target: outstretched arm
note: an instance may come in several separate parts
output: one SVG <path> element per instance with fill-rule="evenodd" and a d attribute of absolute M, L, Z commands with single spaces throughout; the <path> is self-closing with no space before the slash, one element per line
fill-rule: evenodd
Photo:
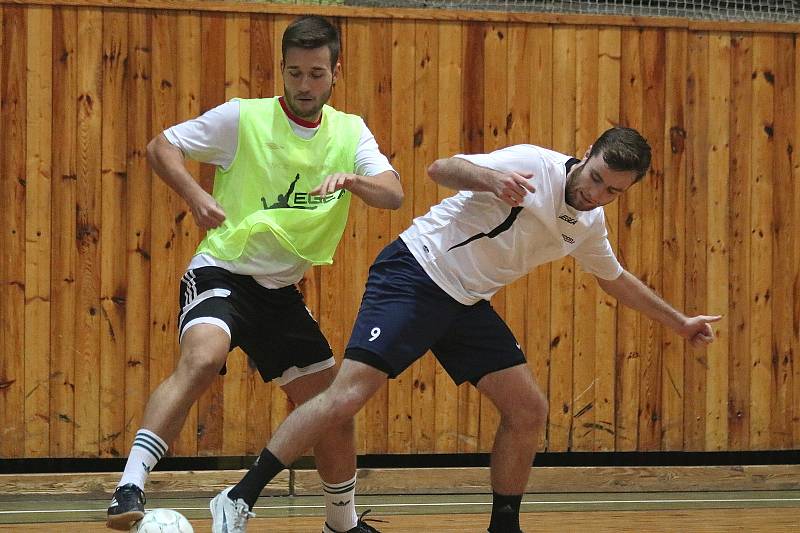
<path fill-rule="evenodd" d="M 359 197 L 367 204 L 373 207 L 392 209 L 397 209 L 401 206 L 403 199 L 403 193 L 400 181 L 395 173 L 391 171 L 385 171 L 373 176 L 362 176 L 357 174 L 337 173 L 326 177 L 322 184 L 310 192 L 314 195 L 325 196 L 341 189 L 347 190 Z"/>
<path fill-rule="evenodd" d="M 606 280 L 597 278 L 600 287 L 606 292 L 628 307 L 634 309 L 672 329 L 696 346 L 713 342 L 714 338 L 714 332 L 710 324 L 721 319 L 719 315 L 712 316 L 700 315 L 692 317 L 688 317 L 671 306 L 637 278 L 623 269 L 622 275 L 613 280 Z"/>
<path fill-rule="evenodd" d="M 515 207 L 521 204 L 526 194 L 535 192 L 535 187 L 527 180 L 532 176 L 518 174 L 514 172 L 502 172 L 476 165 L 459 157 L 452 157 L 445 159 L 440 159 L 431 164 L 428 169 L 428 173 L 432 180 L 441 185 L 450 189 L 470 191 L 490 192 L 510 206 Z"/>

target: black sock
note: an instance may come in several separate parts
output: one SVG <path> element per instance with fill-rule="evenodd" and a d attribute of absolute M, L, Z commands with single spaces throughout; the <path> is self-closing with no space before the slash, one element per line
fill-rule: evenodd
<path fill-rule="evenodd" d="M 240 498 L 244 500 L 251 510 L 265 486 L 281 471 L 286 468 L 267 448 L 264 448 L 254 464 L 239 483 L 231 489 L 228 495 L 231 500 L 235 501 Z"/>
<path fill-rule="evenodd" d="M 520 533 L 519 517 L 522 495 L 503 495 L 493 492 L 493 501 L 491 518 L 488 533 Z"/>

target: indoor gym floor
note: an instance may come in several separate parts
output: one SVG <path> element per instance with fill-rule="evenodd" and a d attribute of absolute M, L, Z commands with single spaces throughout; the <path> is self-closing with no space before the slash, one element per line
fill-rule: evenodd
<path fill-rule="evenodd" d="M 521 525 L 525 532 L 684 532 L 800 532 L 800 491 L 754 491 L 750 492 L 626 493 L 526 494 L 522 504 Z M 371 508 L 368 516 L 383 521 L 372 524 L 383 533 L 423 533 L 432 532 L 455 533 L 484 532 L 488 521 L 491 497 L 487 495 L 455 495 L 438 494 L 405 496 L 356 496 L 359 513 Z M 104 525 L 106 500 L 61 500 L 39 501 L 28 499 L 0 502 L 0 532 L 108 532 Z M 257 517 L 249 522 L 248 532 L 320 532 L 324 510 L 321 497 L 262 497 L 256 506 Z M 190 519 L 197 533 L 210 532 L 209 499 L 204 497 L 188 499 L 151 499 L 147 508 L 165 507 L 177 509 Z"/>

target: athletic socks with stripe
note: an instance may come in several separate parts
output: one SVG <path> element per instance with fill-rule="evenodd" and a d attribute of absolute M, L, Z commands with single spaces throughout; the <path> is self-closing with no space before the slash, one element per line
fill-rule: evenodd
<path fill-rule="evenodd" d="M 141 428 L 137 431 L 123 474 L 118 486 L 120 486 L 132 483 L 143 490 L 146 479 L 150 472 L 161 458 L 166 454 L 168 447 L 166 443 L 156 434 L 146 429 Z"/>
<path fill-rule="evenodd" d="M 342 483 L 332 484 L 322 482 L 325 500 L 326 518 L 323 533 L 337 533 L 349 531 L 356 526 L 358 518 L 355 508 L 354 502 L 356 478 L 355 476 L 351 479 Z"/>

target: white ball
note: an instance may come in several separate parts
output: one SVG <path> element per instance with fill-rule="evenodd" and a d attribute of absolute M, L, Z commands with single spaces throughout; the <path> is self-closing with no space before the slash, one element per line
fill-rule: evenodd
<path fill-rule="evenodd" d="M 147 511 L 142 519 L 134 524 L 129 531 L 129 533 L 195 533 L 190 523 L 183 515 L 176 511 L 171 509 L 153 509 Z"/>

